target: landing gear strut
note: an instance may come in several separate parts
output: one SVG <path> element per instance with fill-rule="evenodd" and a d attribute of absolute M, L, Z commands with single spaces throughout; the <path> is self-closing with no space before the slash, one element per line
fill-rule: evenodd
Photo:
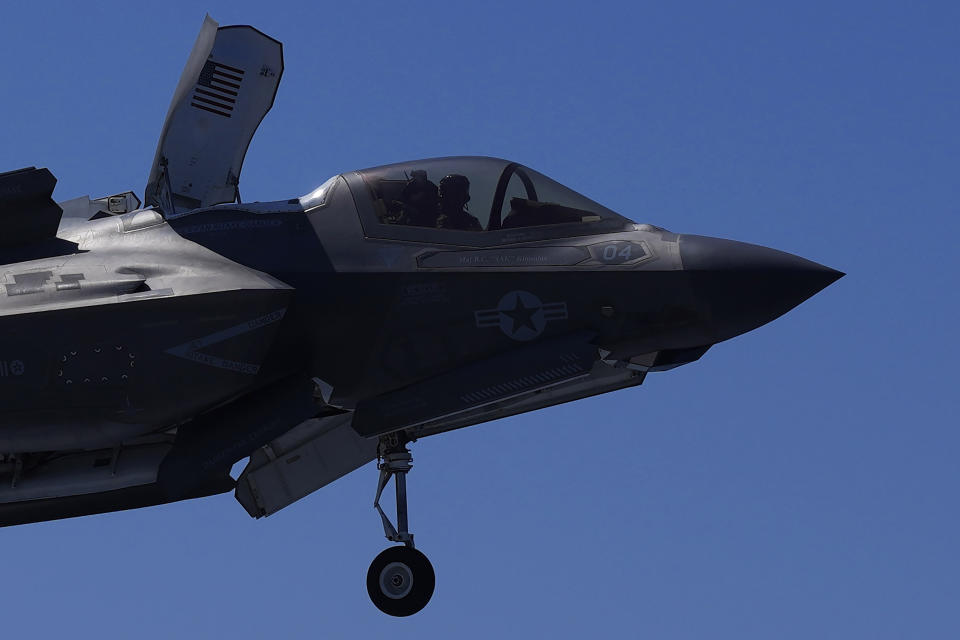
<path fill-rule="evenodd" d="M 378 467 L 380 474 L 374 505 L 381 518 L 387 540 L 403 543 L 403 546 L 389 547 L 379 554 L 371 564 L 367 574 L 367 589 L 372 602 L 383 612 L 393 616 L 404 617 L 419 612 L 429 601 L 433 593 L 435 584 L 435 574 L 432 566 L 424 554 L 414 548 L 413 536 L 408 530 L 406 483 L 406 475 L 412 467 L 412 456 L 406 446 L 409 441 L 401 434 L 389 434 L 381 437 L 378 452 Z M 381 494 L 391 478 L 395 479 L 397 526 L 395 527 L 379 504 Z"/>

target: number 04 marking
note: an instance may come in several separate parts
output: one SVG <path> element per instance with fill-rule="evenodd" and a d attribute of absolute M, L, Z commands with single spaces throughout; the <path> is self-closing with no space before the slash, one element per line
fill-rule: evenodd
<path fill-rule="evenodd" d="M 631 256 L 631 251 L 632 247 L 628 244 L 618 251 L 618 245 L 612 244 L 603 248 L 602 257 L 604 261 L 615 261 L 618 257 L 624 260 L 629 260 Z"/>

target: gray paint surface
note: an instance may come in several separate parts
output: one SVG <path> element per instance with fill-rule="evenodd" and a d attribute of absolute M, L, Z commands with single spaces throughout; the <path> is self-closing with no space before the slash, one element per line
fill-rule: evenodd
<path fill-rule="evenodd" d="M 414 439 L 641 383 L 646 374 L 695 361 L 713 344 L 758 327 L 792 308 L 843 274 L 792 255 L 730 241 L 674 234 L 650 225 L 638 225 L 517 163 L 495 158 L 439 158 L 344 173 L 305 197 L 241 205 L 237 186 L 246 146 L 273 99 L 282 69 L 280 44 L 250 28 L 216 29 L 206 24 L 174 96 L 147 186 L 147 208 L 130 211 L 132 197 L 80 198 L 56 205 L 43 193 L 37 202 L 58 217 L 60 229 L 14 236 L 0 252 L 0 474 L 10 479 L 0 523 L 12 524 L 165 502 L 233 488 L 226 472 L 234 461 L 251 456 L 236 495 L 252 515 L 268 515 L 372 459 L 379 435 L 396 431 Z M 397 224 L 407 180 L 426 170 L 433 181 L 458 172 L 470 173 L 472 212 L 484 219 L 484 232 Z M 229 118 L 189 104 L 211 81 L 209 59 L 263 78 L 250 103 L 233 102 Z M 16 196 L 16 178 L 8 178 L 3 226 L 39 213 L 41 207 Z M 507 228 L 515 213 L 559 216 L 549 223 Z M 198 144 L 197 117 L 218 125 Z M 106 480 L 100 460 L 119 471 Z M 310 390 L 322 380 L 322 398 Z"/>

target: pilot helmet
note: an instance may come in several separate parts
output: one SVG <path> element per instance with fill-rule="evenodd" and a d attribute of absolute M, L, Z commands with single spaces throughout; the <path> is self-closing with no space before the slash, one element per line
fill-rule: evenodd
<path fill-rule="evenodd" d="M 441 197 L 455 197 L 454 193 L 461 195 L 461 201 L 466 204 L 470 199 L 469 193 L 470 183 L 466 176 L 459 174 L 448 174 L 439 182 L 439 189 Z"/>

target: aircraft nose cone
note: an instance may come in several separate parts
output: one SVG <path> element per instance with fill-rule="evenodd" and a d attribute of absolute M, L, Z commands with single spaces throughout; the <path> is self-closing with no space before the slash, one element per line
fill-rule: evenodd
<path fill-rule="evenodd" d="M 679 239 L 680 255 L 684 270 L 689 273 L 696 294 L 708 307 L 712 330 L 718 342 L 754 329 L 780 316 L 840 278 L 843 273 L 792 254 L 760 246 L 723 239 L 682 234 Z"/>

